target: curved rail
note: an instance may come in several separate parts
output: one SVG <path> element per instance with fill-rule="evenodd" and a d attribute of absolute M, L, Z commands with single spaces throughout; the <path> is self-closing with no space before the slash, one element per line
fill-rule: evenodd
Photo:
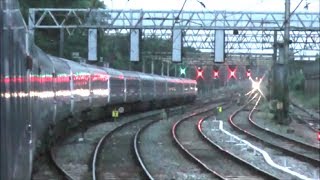
<path fill-rule="evenodd" d="M 290 103 L 295 107 L 309 115 L 310 117 L 316 119 L 314 120 L 318 121 L 320 120 L 315 118 L 317 117 L 314 117 L 314 115 L 305 109 L 301 107 L 297 104 L 291 101 Z M 320 131 L 320 129 L 317 129 L 312 126 L 312 124 L 311 126 L 307 120 L 300 118 L 298 119 L 301 120 L 306 124 L 307 124 L 307 127 L 313 131 L 316 132 Z M 294 117 L 297 118 L 299 117 Z"/>
<path fill-rule="evenodd" d="M 276 136 L 276 137 L 281 139 L 285 141 L 289 141 L 294 143 L 296 144 L 295 147 L 298 146 L 302 147 L 300 148 L 308 149 L 308 151 L 319 151 L 320 149 L 319 147 L 316 147 L 300 141 L 286 137 L 273 131 L 271 131 L 263 127 L 258 124 L 253 120 L 252 115 L 253 114 L 255 109 L 256 109 L 256 105 L 250 112 L 249 116 L 248 117 L 249 122 L 253 125 L 260 130 L 264 131 L 272 135 L 272 136 Z"/>
<path fill-rule="evenodd" d="M 270 146 L 283 152 L 284 153 L 294 157 L 300 160 L 309 162 L 311 164 L 317 167 L 319 167 L 319 160 L 317 159 L 312 158 L 296 152 L 290 149 L 285 148 L 277 145 L 273 143 L 267 141 L 243 129 L 234 123 L 233 119 L 236 115 L 237 114 L 253 100 L 252 100 L 248 102 L 248 103 L 241 107 L 232 114 L 230 115 L 228 120 L 232 127 L 237 130 L 237 131 L 245 134 L 254 139 L 269 145 Z M 255 108 L 255 105 L 254 107 L 250 112 L 248 118 L 250 117 Z M 276 134 L 275 136 L 277 136 Z"/>
<path fill-rule="evenodd" d="M 92 176 L 93 180 L 96 180 L 97 175 L 96 168 L 96 163 L 98 155 L 101 149 L 101 145 L 104 141 L 104 140 L 108 138 L 113 134 L 118 131 L 130 124 L 143 120 L 145 120 L 145 118 L 140 118 L 142 119 L 138 119 L 131 121 L 127 122 L 115 128 L 111 131 L 107 133 L 103 136 L 100 139 L 95 148 L 94 153 L 92 159 L 92 165 L 91 163 L 92 169 Z"/>
<path fill-rule="evenodd" d="M 140 129 L 138 131 L 135 135 L 134 140 L 134 147 L 136 156 L 144 172 L 149 179 L 154 179 L 153 177 L 147 168 L 147 167 L 143 161 L 143 159 L 140 153 L 138 143 L 139 140 L 142 132 L 144 131 L 150 126 L 155 123 L 159 121 L 160 120 L 156 120 L 149 123 Z M 202 106 L 207 105 L 211 103 L 213 103 L 209 100 L 206 100 L 206 101 L 196 106 L 204 107 Z M 225 98 L 216 99 L 215 101 L 226 101 L 224 100 L 229 99 L 229 97 Z M 184 118 L 186 118 L 196 115 L 194 114 L 190 115 L 186 117 L 182 117 Z M 192 108 L 195 109 L 199 109 L 197 108 Z M 204 112 L 200 112 L 200 114 L 202 113 Z M 205 112 L 207 112 L 206 110 Z"/>
<path fill-rule="evenodd" d="M 60 166 L 56 160 L 54 153 L 54 149 L 53 151 L 54 148 L 52 148 L 49 150 L 50 156 L 49 154 L 50 160 L 54 163 L 52 163 L 56 168 L 58 170 L 59 174 L 61 174 L 65 179 L 72 180 L 74 179 L 67 171 Z"/>
<path fill-rule="evenodd" d="M 139 129 L 135 135 L 134 140 L 134 147 L 135 153 L 140 165 L 141 165 L 142 168 L 147 177 L 152 180 L 154 179 L 150 172 L 148 170 L 144 162 L 143 161 L 142 156 L 141 156 L 138 144 L 138 142 L 140 138 L 141 132 L 142 132 L 148 127 L 156 122 L 160 121 L 159 120 L 155 120 L 151 122 L 146 125 L 140 129 Z"/>
<path fill-rule="evenodd" d="M 184 121 L 194 116 L 200 115 L 206 113 L 210 111 L 212 109 L 210 109 L 197 113 L 197 114 L 195 113 L 190 116 L 183 118 L 178 121 L 173 125 L 172 130 L 172 135 L 176 143 L 185 153 L 189 155 L 188 157 L 192 157 L 192 160 L 194 160 L 198 163 L 204 168 L 208 171 L 212 173 L 217 177 L 221 179 L 226 179 L 226 178 L 222 176 L 222 175 L 215 171 L 211 169 L 204 163 L 190 152 L 190 151 L 185 148 L 179 140 L 176 133 L 176 130 L 179 124 Z M 211 114 L 210 115 L 206 115 L 206 117 L 210 116 Z"/>
<path fill-rule="evenodd" d="M 202 123 L 204 119 L 205 118 L 203 118 L 199 120 L 197 124 L 198 131 L 201 135 L 203 138 L 220 151 L 225 154 L 232 157 L 239 162 L 245 166 L 250 167 L 248 168 L 253 168 L 254 170 L 255 171 L 261 175 L 269 179 L 278 179 L 277 177 L 263 170 L 256 166 L 252 165 L 245 160 L 240 157 L 234 155 L 228 151 L 223 149 L 223 148 L 216 143 L 214 142 L 207 136 L 205 134 L 202 130 Z"/>

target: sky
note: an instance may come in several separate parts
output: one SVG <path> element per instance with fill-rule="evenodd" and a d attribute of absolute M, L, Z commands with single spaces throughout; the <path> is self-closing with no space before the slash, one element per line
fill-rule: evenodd
<path fill-rule="evenodd" d="M 183 10 L 202 11 L 222 10 L 231 11 L 249 11 L 280 12 L 284 12 L 284 6 L 285 0 L 191 0 L 187 0 Z M 155 10 L 180 10 L 185 0 L 104 0 L 107 8 L 114 9 L 122 9 L 127 10 L 132 9 Z M 320 12 L 320 0 L 302 0 L 301 4 L 295 12 Z M 295 9 L 301 0 L 291 0 L 291 12 Z M 204 3 L 206 7 L 202 7 L 198 1 L 200 1 Z M 307 3 L 311 3 L 308 6 L 308 10 L 304 8 Z"/>

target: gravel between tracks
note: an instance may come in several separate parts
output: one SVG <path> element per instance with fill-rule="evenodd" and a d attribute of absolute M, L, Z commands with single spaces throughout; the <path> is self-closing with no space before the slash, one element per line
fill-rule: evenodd
<path fill-rule="evenodd" d="M 257 172 L 253 171 L 251 167 L 249 168 L 239 163 L 232 157 L 225 157 L 226 155 L 220 152 L 215 148 L 212 147 L 208 142 L 203 140 L 196 127 L 200 117 L 196 117 L 185 121 L 179 126 L 177 130 L 179 139 L 186 148 L 210 168 L 217 172 L 223 176 L 229 179 L 235 178 L 250 179 L 264 179 Z M 183 133 L 187 131 L 189 133 Z"/>
<path fill-rule="evenodd" d="M 253 120 L 260 126 L 269 129 L 269 130 L 282 135 L 283 136 L 312 145 L 312 146 L 319 147 L 320 149 L 320 142 L 317 138 L 317 134 L 308 127 L 305 125 L 300 123 L 295 120 L 294 120 L 288 125 L 282 125 L 278 123 L 274 120 L 272 118 L 272 114 L 265 111 L 258 112 L 254 112 L 252 116 Z M 297 110 L 297 108 L 296 107 L 295 112 L 296 113 L 301 114 L 305 114 L 302 112 Z M 261 107 L 260 105 L 258 108 Z"/>
<path fill-rule="evenodd" d="M 133 150 L 132 141 L 136 132 L 141 128 L 151 121 L 151 117 L 150 119 L 146 119 L 137 121 L 132 124 L 125 126 L 115 132 L 103 142 L 101 151 L 99 154 L 97 161 L 97 173 L 98 175 L 97 179 L 142 179 L 143 175 L 142 168 L 137 164 Z"/>
<path fill-rule="evenodd" d="M 264 128 L 266 128 L 276 133 L 286 137 L 289 138 L 302 142 L 309 144 L 312 146 L 320 148 L 320 142 L 317 138 L 317 134 L 309 128 L 306 126 L 295 121 L 293 121 L 288 125 L 282 125 L 277 123 L 271 118 L 270 113 L 262 112 L 255 112 L 252 117 L 258 125 Z"/>
<path fill-rule="evenodd" d="M 79 133 L 73 135 L 66 138 L 63 144 L 59 144 L 59 146 L 56 152 L 57 162 L 76 179 L 85 179 L 83 180 L 91 179 L 91 173 L 88 166 L 91 162 L 90 159 L 93 151 L 98 140 L 107 132 L 109 132 L 118 126 L 124 123 L 132 120 L 139 117 L 139 115 L 132 115 L 134 116 L 125 117 L 113 122 L 107 122 L 99 124 L 89 128 L 84 134 L 85 140 L 82 142 L 78 142 L 78 139 L 81 137 Z"/>
<path fill-rule="evenodd" d="M 172 138 L 171 129 L 173 125 L 178 117 L 176 116 L 166 120 L 162 120 L 158 122 L 153 124 L 145 130 L 144 134 L 147 134 L 148 136 L 142 135 L 140 141 L 140 152 L 143 156 L 144 163 L 148 165 L 149 170 L 155 179 L 214 179 L 214 176 L 206 171 L 200 169 L 198 165 L 191 161 L 187 159 L 175 144 Z"/>

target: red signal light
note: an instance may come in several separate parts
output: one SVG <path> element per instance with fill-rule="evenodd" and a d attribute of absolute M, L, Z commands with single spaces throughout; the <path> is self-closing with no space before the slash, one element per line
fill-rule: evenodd
<path fill-rule="evenodd" d="M 236 69 L 232 70 L 229 69 L 229 74 L 228 79 L 232 78 L 237 79 L 236 76 Z"/>
<path fill-rule="evenodd" d="M 213 71 L 213 77 L 216 78 L 214 79 L 219 78 L 219 71 Z"/>
<path fill-rule="evenodd" d="M 317 137 L 317 138 L 320 142 L 320 132 L 319 130 Z"/>
<path fill-rule="evenodd" d="M 246 75 L 248 78 L 251 77 L 251 73 L 252 72 L 248 71 L 247 70 Z"/>
<path fill-rule="evenodd" d="M 203 69 L 199 67 L 197 69 L 197 79 L 200 78 L 204 79 L 203 78 Z"/>

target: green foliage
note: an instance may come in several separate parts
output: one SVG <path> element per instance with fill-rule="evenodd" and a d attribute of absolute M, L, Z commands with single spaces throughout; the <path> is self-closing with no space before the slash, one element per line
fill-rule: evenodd
<path fill-rule="evenodd" d="M 97 0 L 19 0 L 21 12 L 24 18 L 27 23 L 29 8 L 105 8 L 103 1 Z M 43 29 L 35 31 L 35 41 L 38 46 L 46 52 L 53 55 L 58 56 L 59 54 L 59 47 L 60 31 L 56 29 Z M 76 52 L 74 51 L 80 52 L 81 57 L 86 57 L 87 49 L 87 35 L 82 35 L 87 33 L 82 32 L 88 30 L 84 30 L 77 31 L 71 36 L 67 35 L 65 30 L 64 57 L 69 58 L 71 57 L 71 52 Z M 44 19 L 44 21 L 48 22 L 48 19 Z"/>
<path fill-rule="evenodd" d="M 317 54 L 316 57 L 316 61 L 320 61 L 320 54 Z"/>
<path fill-rule="evenodd" d="M 167 55 L 172 53 L 172 39 L 163 39 L 159 38 L 155 35 L 141 40 L 141 61 L 136 63 L 129 62 L 130 46 L 130 34 L 117 33 L 113 34 L 107 33 L 102 29 L 98 29 L 98 58 L 103 57 L 106 62 L 109 62 L 110 67 L 120 69 L 129 69 L 129 65 L 132 70 L 141 71 L 142 61 L 145 61 L 146 72 L 151 72 L 151 58 L 143 55 L 143 53 L 159 54 L 161 52 L 167 53 L 165 55 L 160 55 L 158 59 L 169 56 Z M 106 8 L 102 0 L 19 0 L 20 2 L 22 13 L 27 23 L 28 15 L 28 9 L 31 8 Z M 76 29 L 70 36 L 64 29 L 63 58 L 72 59 L 72 52 L 79 52 L 80 57 L 86 58 L 88 53 L 88 29 Z M 55 56 L 59 56 L 60 36 L 60 30 L 56 29 L 36 29 L 35 34 L 35 43 L 46 52 Z M 200 53 L 195 48 L 189 47 L 183 47 L 182 54 L 184 58 L 189 53 Z M 161 74 L 161 61 L 155 61 L 154 70 L 156 74 Z M 52 22 L 52 20 L 44 18 L 46 19 L 42 20 L 46 23 Z M 174 74 L 174 68 L 170 68 L 170 74 Z M 67 21 L 77 21 L 71 18 Z M 65 13 L 60 15 L 64 17 Z M 40 16 L 37 13 L 36 16 Z"/>
<path fill-rule="evenodd" d="M 19 0 L 20 7 L 23 15 L 24 16 L 26 20 L 28 18 L 26 18 L 28 15 L 28 9 L 31 8 L 105 8 L 103 1 L 99 0 Z"/>
<path fill-rule="evenodd" d="M 299 71 L 299 72 L 292 74 L 289 76 L 289 88 L 292 90 L 298 90 L 302 91 L 304 87 L 304 77 L 303 73 Z"/>
<path fill-rule="evenodd" d="M 129 60 L 130 42 L 130 38 L 129 34 L 122 34 L 118 33 L 114 35 L 105 35 L 101 42 L 100 46 L 101 48 L 102 46 L 100 55 L 104 57 L 109 62 L 111 67 L 119 69 L 128 69 L 129 67 Z"/>
<path fill-rule="evenodd" d="M 289 88 L 291 90 L 303 91 L 304 87 L 304 82 L 305 78 L 302 69 L 304 64 L 300 62 L 294 62 L 294 61 L 288 64 L 289 68 L 289 74 L 288 78 Z"/>
<path fill-rule="evenodd" d="M 293 91 L 290 93 L 290 97 L 304 105 L 308 108 L 310 108 L 319 109 L 320 105 L 319 98 L 320 100 L 319 93 L 318 93 L 315 95 L 306 94 L 301 91 Z"/>

